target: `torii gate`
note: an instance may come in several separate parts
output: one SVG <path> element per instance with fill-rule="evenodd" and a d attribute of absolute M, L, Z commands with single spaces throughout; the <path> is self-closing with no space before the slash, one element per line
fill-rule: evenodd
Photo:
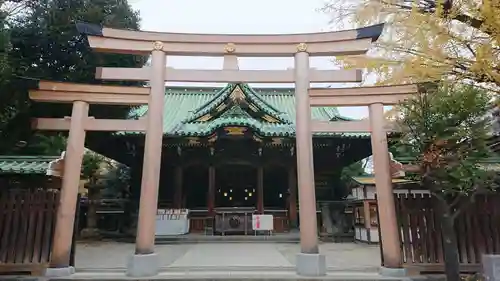
<path fill-rule="evenodd" d="M 313 88 L 309 90 L 309 99 L 304 103 L 310 103 L 310 107 L 319 106 L 369 106 L 369 120 L 364 120 L 347 122 L 343 121 L 325 122 L 311 121 L 311 132 L 366 132 L 371 133 L 371 140 L 376 189 L 382 252 L 382 263 L 381 274 L 396 276 L 404 276 L 406 273 L 402 265 L 400 234 L 397 221 L 393 196 L 392 181 L 392 174 L 395 163 L 391 163 L 390 155 L 387 142 L 387 132 L 397 131 L 397 124 L 386 120 L 384 113 L 384 105 L 394 105 L 418 93 L 418 85 L 414 84 L 409 85 L 381 86 L 346 88 Z"/>
<path fill-rule="evenodd" d="M 103 86 L 69 85 L 63 89 L 71 95 L 64 95 L 49 87 L 44 90 L 42 85 L 37 97 L 32 93 L 32 98 L 39 101 L 73 102 L 73 112 L 71 120 L 38 120 L 38 129 L 70 129 L 65 166 L 65 172 L 62 190 L 63 194 L 58 216 L 51 268 L 47 270 L 48 275 L 67 275 L 73 273 L 68 264 L 72 229 L 68 228 L 74 217 L 77 185 L 83 150 L 85 130 L 146 130 L 143 172 L 135 253 L 130 259 L 127 266 L 127 275 L 137 277 L 157 276 L 159 268 L 158 256 L 154 253 L 155 226 L 162 143 L 163 102 L 165 81 L 190 82 L 204 82 L 295 83 L 296 105 L 296 128 L 297 170 L 298 178 L 301 250 L 297 257 L 297 274 L 309 276 L 326 275 L 325 257 L 319 253 L 318 246 L 315 193 L 310 124 L 310 109 L 308 93 L 311 82 L 361 82 L 361 70 L 314 70 L 309 67 L 309 56 L 340 56 L 365 54 L 373 41 L 377 40 L 383 29 L 383 24 L 347 31 L 303 34 L 277 35 L 235 35 L 162 33 L 112 29 L 80 22 L 77 26 L 80 32 L 87 35 L 90 47 L 101 52 L 148 55 L 152 54 L 151 67 L 133 68 L 98 68 L 96 75 L 97 79 L 109 80 L 150 81 L 150 88 Z M 92 119 L 87 116 L 88 103 L 131 104 L 148 103 L 148 112 L 146 118 L 141 120 L 104 120 Z M 224 70 L 185 70 L 166 68 L 166 55 L 197 56 L 224 56 Z M 236 66 L 237 56 L 253 57 L 294 57 L 295 66 L 294 70 L 238 70 Z M 116 87 L 99 90 L 91 87 Z"/>
<path fill-rule="evenodd" d="M 88 116 L 89 104 L 130 105 L 144 105 L 148 103 L 150 88 L 140 87 L 106 86 L 56 82 L 40 81 L 37 90 L 30 91 L 29 96 L 34 101 L 43 102 L 69 103 L 73 104 L 71 117 L 61 118 L 33 118 L 32 127 L 37 130 L 69 131 L 66 150 L 60 161 L 54 162 L 50 171 L 62 175 L 62 183 L 60 201 L 58 208 L 56 224 L 53 239 L 53 247 L 51 253 L 51 262 L 50 267 L 47 271 L 47 275 L 58 276 L 71 274 L 75 270 L 69 266 L 73 231 L 73 227 L 67 227 L 73 225 L 76 211 L 76 202 L 78 195 L 78 188 L 80 181 L 81 166 L 84 153 L 84 147 L 86 131 L 146 131 L 146 119 L 132 120 L 98 119 Z"/>

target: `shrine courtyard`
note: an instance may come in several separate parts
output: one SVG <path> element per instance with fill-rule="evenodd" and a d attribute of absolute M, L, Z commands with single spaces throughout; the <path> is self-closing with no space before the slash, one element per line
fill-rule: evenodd
<path fill-rule="evenodd" d="M 160 274 L 163 278 L 190 276 L 205 276 L 235 274 L 247 274 L 252 276 L 256 274 L 273 275 L 289 275 L 294 274 L 296 254 L 300 251 L 300 245 L 296 243 L 277 243 L 273 242 L 255 243 L 244 242 L 238 243 L 218 242 L 214 243 L 197 243 L 193 244 L 179 243 L 164 245 L 156 245 L 155 250 L 161 259 Z M 77 246 L 75 262 L 76 273 L 72 278 L 88 278 L 92 276 L 98 276 L 103 279 L 123 276 L 126 269 L 126 259 L 134 248 L 134 243 L 106 242 L 79 242 Z M 325 255 L 329 274 L 340 274 L 355 275 L 359 277 L 377 275 L 380 265 L 380 250 L 378 245 L 371 245 L 351 243 L 322 243 L 319 250 Z"/>

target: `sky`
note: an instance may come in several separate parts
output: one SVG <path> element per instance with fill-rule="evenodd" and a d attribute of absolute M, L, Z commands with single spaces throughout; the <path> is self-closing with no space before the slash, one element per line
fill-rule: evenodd
<path fill-rule="evenodd" d="M 323 6 L 324 0 L 254 0 L 250 1 L 234 0 L 129 0 L 133 7 L 140 12 L 141 20 L 141 29 L 148 31 L 197 33 L 256 34 L 301 33 L 319 32 L 332 30 L 329 23 L 330 17 L 316 10 Z M 167 57 L 167 65 L 171 67 L 193 69 L 222 69 L 222 58 L 206 57 Z M 285 69 L 293 67 L 293 58 L 239 58 L 239 69 L 261 69 L 276 70 Z M 354 118 L 365 118 L 369 112 L 363 107 L 349 108 L 339 108 L 340 114 Z M 319 69 L 335 69 L 335 65 L 331 62 L 331 58 L 317 57 L 311 58 L 310 66 Z M 293 84 L 251 84 L 251 86 L 264 87 L 293 87 Z M 357 84 L 333 84 L 332 87 L 356 86 Z M 187 85 L 171 82 L 166 85 Z M 312 86 L 326 86 L 323 84 L 312 84 Z M 203 84 L 205 85 L 218 85 L 218 84 Z"/>

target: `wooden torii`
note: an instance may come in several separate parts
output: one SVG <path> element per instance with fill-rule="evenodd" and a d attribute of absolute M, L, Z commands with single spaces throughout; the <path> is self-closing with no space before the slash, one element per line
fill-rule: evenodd
<path fill-rule="evenodd" d="M 68 227 L 74 225 L 75 211 L 83 156 L 86 131 L 146 131 L 146 119 L 132 120 L 96 119 L 88 115 L 90 104 L 129 105 L 143 105 L 148 103 L 150 89 L 145 87 L 106 86 L 56 82 L 40 81 L 37 89 L 29 92 L 30 99 L 37 102 L 68 103 L 73 105 L 71 117 L 61 118 L 33 118 L 31 127 L 36 130 L 69 131 L 66 151 L 64 155 L 64 161 L 60 161 L 64 167 L 56 167 L 63 170 L 61 194 L 58 208 L 56 225 L 54 233 L 50 267 L 56 271 L 61 268 L 69 268 L 69 261 L 70 257 L 73 231 L 72 227 Z"/>
<path fill-rule="evenodd" d="M 309 90 L 309 102 L 311 107 L 326 106 L 369 106 L 369 120 L 351 121 L 335 121 L 327 122 L 311 121 L 311 132 L 334 132 L 338 133 L 353 132 L 364 132 L 371 133 L 371 141 L 379 217 L 380 236 L 382 248 L 382 271 L 390 275 L 404 275 L 405 273 L 402 267 L 402 261 L 400 245 L 400 236 L 394 204 L 392 184 L 392 175 L 390 154 L 388 150 L 387 133 L 393 131 L 397 131 L 396 123 L 387 121 L 384 114 L 384 105 L 395 105 L 418 93 L 418 85 L 414 84 L 406 85 L 382 86 L 343 88 L 313 88 Z"/>

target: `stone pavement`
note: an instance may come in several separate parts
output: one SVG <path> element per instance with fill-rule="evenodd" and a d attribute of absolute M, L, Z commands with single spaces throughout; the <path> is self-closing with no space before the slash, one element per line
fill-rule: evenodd
<path fill-rule="evenodd" d="M 239 281 L 243 280 L 248 281 L 264 281 L 284 281 L 295 280 L 299 281 L 320 280 L 351 281 L 413 281 L 409 278 L 404 278 L 384 277 L 375 273 L 343 272 L 328 272 L 326 276 L 318 277 L 307 277 L 297 276 L 294 271 L 261 271 L 188 271 L 182 272 L 174 271 L 162 272 L 153 277 L 143 278 L 143 280 L 166 280 L 170 281 L 179 280 L 190 280 L 217 281 L 221 280 L 228 281 Z M 134 280 L 138 280 L 138 278 L 128 277 L 123 273 L 106 272 L 104 273 L 84 273 L 75 273 L 70 277 L 46 279 L 41 278 L 36 281 L 85 281 L 104 280 L 111 281 Z"/>
<path fill-rule="evenodd" d="M 162 270 L 170 272 L 219 271 L 242 271 L 263 270 L 267 272 L 294 271 L 296 254 L 300 251 L 299 244 L 269 243 L 202 243 L 198 244 L 182 244 L 156 245 L 156 252 L 160 257 Z M 336 271 L 366 273 L 376 273 L 380 265 L 380 252 L 378 246 L 349 243 L 325 243 L 320 245 L 320 252 L 325 255 L 329 271 Z M 79 243 L 76 249 L 76 272 L 111 272 L 124 271 L 127 259 L 134 251 L 134 244 L 111 242 L 98 242 L 89 244 Z"/>
<path fill-rule="evenodd" d="M 156 252 L 160 257 L 162 268 L 157 276 L 141 279 L 145 280 L 192 280 L 213 281 L 217 280 L 232 281 L 271 280 L 275 281 L 296 280 L 304 281 L 309 280 L 363 281 L 384 281 L 411 280 L 407 278 L 395 278 L 379 276 L 378 271 L 380 263 L 380 254 L 378 246 L 349 243 L 336 244 L 332 243 L 326 243 L 320 244 L 320 252 L 326 256 L 327 265 L 329 270 L 326 276 L 313 278 L 298 276 L 295 272 L 295 258 L 300 249 L 299 244 L 293 243 L 218 243 L 182 244 L 156 245 Z M 26 279 L 26 281 L 85 281 L 104 280 L 108 281 L 135 280 L 139 279 L 125 276 L 125 268 L 127 259 L 134 251 L 134 243 L 102 242 L 93 243 L 78 243 L 76 250 L 76 273 L 69 277 L 55 278 L 50 279 L 46 277 Z M 23 280 L 15 278 L 7 280 Z"/>

